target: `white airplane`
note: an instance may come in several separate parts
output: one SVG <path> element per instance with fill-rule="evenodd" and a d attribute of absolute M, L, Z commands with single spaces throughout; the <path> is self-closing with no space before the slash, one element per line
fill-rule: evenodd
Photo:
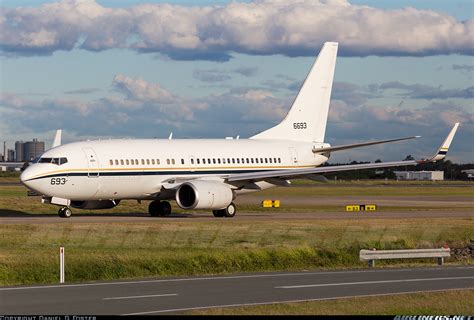
<path fill-rule="evenodd" d="M 179 207 L 186 210 L 210 209 L 216 217 L 232 217 L 237 213 L 233 200 L 240 194 L 262 190 L 276 186 L 288 186 L 292 178 L 318 179 L 320 174 L 341 171 L 414 165 L 423 162 L 437 161 L 444 158 L 460 123 L 456 123 L 436 154 L 427 160 L 317 167 L 328 161 L 331 152 L 378 144 L 417 138 L 417 136 L 337 146 L 330 146 L 324 140 L 338 46 L 335 42 L 326 42 L 323 47 L 284 120 L 279 124 L 248 139 L 170 139 L 120 139 L 77 142 L 61 145 L 61 131 L 57 132 L 52 148 L 44 153 L 38 160 L 23 171 L 20 178 L 24 185 L 43 196 L 42 202 L 60 206 L 59 217 L 71 217 L 71 208 L 88 209 L 103 209 L 115 207 L 122 199 L 150 200 L 149 213 L 153 216 L 165 216 L 171 214 L 170 200 L 175 199 Z"/>

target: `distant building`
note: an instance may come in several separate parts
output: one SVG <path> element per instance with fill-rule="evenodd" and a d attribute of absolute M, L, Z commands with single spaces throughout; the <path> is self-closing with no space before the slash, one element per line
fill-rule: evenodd
<path fill-rule="evenodd" d="M 463 173 L 467 173 L 466 174 L 469 180 L 470 179 L 474 179 L 474 169 L 469 169 L 467 170 L 462 170 Z"/>
<path fill-rule="evenodd" d="M 15 144 L 15 161 L 20 162 L 22 162 L 24 157 L 24 145 L 23 141 L 16 141 Z"/>
<path fill-rule="evenodd" d="M 23 152 L 24 150 L 24 157 L 22 161 L 30 161 L 40 156 L 44 153 L 45 149 L 45 146 L 44 142 L 33 139 L 33 141 L 29 141 L 24 143 Z"/>
<path fill-rule="evenodd" d="M 7 159 L 6 157 L 5 161 L 14 162 L 15 160 L 15 151 L 11 149 L 8 149 L 7 154 Z"/>
<path fill-rule="evenodd" d="M 33 141 L 26 141 L 28 142 L 19 141 L 15 142 L 15 161 L 20 162 L 30 161 L 38 157 L 45 152 L 45 146 L 44 142 L 33 139 Z"/>
<path fill-rule="evenodd" d="M 398 180 L 444 180 L 444 172 L 442 171 L 394 171 L 395 174 Z"/>

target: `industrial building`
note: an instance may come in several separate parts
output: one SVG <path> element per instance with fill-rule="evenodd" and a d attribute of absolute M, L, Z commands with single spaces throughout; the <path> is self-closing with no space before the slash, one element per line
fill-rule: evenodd
<path fill-rule="evenodd" d="M 466 170 L 462 170 L 462 172 L 466 174 L 469 180 L 470 178 L 471 180 L 474 179 L 474 169 L 470 169 Z"/>
<path fill-rule="evenodd" d="M 433 180 L 431 181 L 440 180 L 444 180 L 444 172 L 442 171 L 394 171 L 395 174 L 397 178 L 397 180 Z"/>
<path fill-rule="evenodd" d="M 23 162 L 30 161 L 38 157 L 45 152 L 45 146 L 44 142 L 33 139 L 33 141 L 29 141 L 25 142 L 21 141 L 15 141 L 15 161 L 19 162 Z"/>

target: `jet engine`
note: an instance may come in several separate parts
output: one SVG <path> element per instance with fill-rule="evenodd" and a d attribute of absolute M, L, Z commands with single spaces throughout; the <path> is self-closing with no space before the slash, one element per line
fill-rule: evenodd
<path fill-rule="evenodd" d="M 176 193 L 176 200 L 178 205 L 183 209 L 212 209 L 214 210 L 226 208 L 233 200 L 233 193 L 231 189 L 228 185 L 219 182 L 211 181 L 196 180 L 196 181 L 185 182 L 179 187 Z"/>
<path fill-rule="evenodd" d="M 120 203 L 120 200 L 94 200 L 90 201 L 71 201 L 70 206 L 75 208 L 84 209 L 108 209 L 112 208 L 116 206 Z"/>

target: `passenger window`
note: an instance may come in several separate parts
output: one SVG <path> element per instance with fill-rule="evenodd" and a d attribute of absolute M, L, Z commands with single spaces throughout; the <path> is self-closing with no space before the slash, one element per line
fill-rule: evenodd
<path fill-rule="evenodd" d="M 272 158 L 269 158 L 269 163 L 272 163 Z"/>
<path fill-rule="evenodd" d="M 151 164 L 154 165 L 155 165 L 155 159 L 151 159 Z"/>
<path fill-rule="evenodd" d="M 184 165 L 185 164 L 184 159 L 181 159 L 181 164 Z"/>
<path fill-rule="evenodd" d="M 221 160 L 219 159 L 217 159 L 218 164 L 222 163 L 221 162 Z"/>
<path fill-rule="evenodd" d="M 277 158 L 274 158 L 274 163 L 277 163 Z"/>
<path fill-rule="evenodd" d="M 113 166 L 113 160 L 109 160 L 111 166 L 112 164 Z"/>
<path fill-rule="evenodd" d="M 195 159 L 197 160 L 197 164 L 200 164 L 200 159 L 199 158 Z"/>
<path fill-rule="evenodd" d="M 237 160 L 237 164 L 240 164 L 240 159 L 239 158 L 235 159 Z"/>
<path fill-rule="evenodd" d="M 281 163 L 281 158 L 278 158 L 278 163 Z"/>
<path fill-rule="evenodd" d="M 213 164 L 216 164 L 216 159 L 214 157 L 213 161 Z"/>
<path fill-rule="evenodd" d="M 126 159 L 126 165 L 129 165 L 129 161 L 130 160 Z"/>
<path fill-rule="evenodd" d="M 146 164 L 149 165 L 150 165 L 150 160 L 148 159 L 146 159 Z"/>
<path fill-rule="evenodd" d="M 211 164 L 212 163 L 210 158 L 208 158 L 208 162 L 206 163 Z"/>
<path fill-rule="evenodd" d="M 156 164 L 159 165 L 160 165 L 160 159 L 156 159 Z"/>
<path fill-rule="evenodd" d="M 232 163 L 235 164 L 235 158 L 232 158 Z"/>
<path fill-rule="evenodd" d="M 256 158 L 255 161 L 256 163 L 260 163 L 259 162 L 258 160 L 260 159 Z"/>
<path fill-rule="evenodd" d="M 119 165 L 119 162 L 116 158 L 115 163 L 115 165 Z"/>
<path fill-rule="evenodd" d="M 260 158 L 260 163 L 264 163 L 263 158 Z"/>
<path fill-rule="evenodd" d="M 122 158 L 120 161 L 121 165 L 124 165 L 124 160 Z"/>
<path fill-rule="evenodd" d="M 166 159 L 167 166 L 168 165 L 170 165 L 170 159 Z"/>
<path fill-rule="evenodd" d="M 175 159 L 171 159 L 172 164 L 174 165 L 175 163 Z"/>
<path fill-rule="evenodd" d="M 191 158 L 190 161 L 193 166 L 194 164 L 194 159 Z"/>
<path fill-rule="evenodd" d="M 223 165 L 224 164 L 226 164 L 226 159 L 224 157 L 222 160 Z"/>
<path fill-rule="evenodd" d="M 254 159 L 252 158 L 250 159 L 252 164 L 254 163 Z"/>
<path fill-rule="evenodd" d="M 203 165 L 204 164 L 206 164 L 206 161 L 204 157 L 202 160 Z"/>
<path fill-rule="evenodd" d="M 141 164 L 144 165 L 145 164 L 145 160 L 143 159 L 141 159 Z"/>

